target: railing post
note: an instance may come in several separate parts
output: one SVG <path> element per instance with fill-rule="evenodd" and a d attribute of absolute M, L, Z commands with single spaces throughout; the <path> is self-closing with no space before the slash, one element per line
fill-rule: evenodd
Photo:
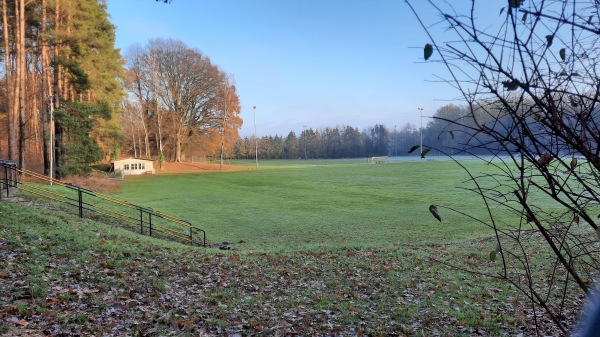
<path fill-rule="evenodd" d="M 4 179 L 0 179 L 0 198 L 2 198 L 3 191 L 6 191 L 6 198 L 10 197 L 10 188 L 17 188 L 18 184 L 17 166 L 15 162 L 4 160 L 0 160 L 0 167 L 2 167 L 4 172 Z"/>
<path fill-rule="evenodd" d="M 82 190 L 78 187 L 77 192 L 78 190 L 78 198 L 79 216 L 81 218 L 83 218 L 83 194 Z"/>
<path fill-rule="evenodd" d="M 151 212 L 147 213 L 149 214 L 149 236 L 152 237 L 152 214 Z"/>
<path fill-rule="evenodd" d="M 0 166 L 3 170 L 5 174 L 5 179 L 1 180 L 0 181 L 0 200 L 2 200 L 3 189 L 7 182 L 7 168 L 2 160 L 1 162 L 0 160 Z M 8 198 L 8 195 L 7 196 Z"/>
<path fill-rule="evenodd" d="M 140 212 L 140 232 L 143 236 L 143 210 L 140 206 L 139 208 Z"/>

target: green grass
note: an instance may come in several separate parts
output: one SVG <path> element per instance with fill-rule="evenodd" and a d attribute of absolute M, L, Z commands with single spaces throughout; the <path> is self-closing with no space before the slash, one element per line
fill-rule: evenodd
<path fill-rule="evenodd" d="M 335 251 L 313 250 L 262 253 L 224 252 L 172 244 L 99 223 L 56 212 L 38 211 L 28 206 L 1 202 L 2 222 L 0 236 L 9 242 L 1 249 L 10 256 L 0 270 L 0 296 L 9 300 L 0 305 L 0 311 L 29 323 L 28 329 L 58 333 L 108 334 L 115 329 L 139 329 L 140 334 L 167 335 L 189 332 L 193 335 L 206 331 L 219 335 L 241 329 L 249 334 L 287 334 L 291 328 L 313 335 L 391 334 L 400 331 L 408 335 L 430 335 L 434 334 L 469 335 L 474 331 L 489 335 L 513 335 L 524 322 L 518 317 L 502 314 L 506 307 L 521 313 L 522 300 L 514 290 L 495 280 L 476 277 L 432 261 L 430 257 L 443 258 L 460 264 L 469 256 L 474 256 L 479 270 L 493 270 L 494 264 L 486 260 L 481 248 L 490 243 L 474 241 L 465 246 L 414 245 L 384 249 L 342 249 Z M 0 328 L 9 334 L 16 334 L 18 327 L 8 325 Z"/>
<path fill-rule="evenodd" d="M 232 241 L 233 251 L 191 247 L 138 235 L 118 227 L 82 219 L 60 211 L 44 210 L 0 201 L 0 237 L 7 241 L 0 251 L 7 263 L 0 265 L 0 297 L 8 300 L 0 307 L 2 313 L 28 321 L 33 329 L 55 333 L 108 334 L 130 328 L 132 334 L 166 335 L 187 333 L 287 335 L 293 330 L 303 335 L 391 335 L 398 332 L 408 335 L 510 335 L 534 333 L 528 320 L 528 301 L 516 290 L 504 282 L 448 267 L 453 265 L 483 273 L 496 274 L 502 264 L 489 261 L 488 253 L 495 245 L 486 227 L 441 208 L 443 223 L 438 223 L 428 211 L 429 204 L 447 205 L 479 215 L 484 214 L 479 197 L 464 191 L 466 176 L 454 163 L 446 161 L 405 162 L 374 165 L 349 161 L 330 161 L 324 165 L 297 161 L 261 162 L 261 169 L 233 172 L 127 178 L 118 197 L 185 219 L 206 230 L 210 242 Z M 491 166 L 473 161 L 464 163 L 475 172 L 490 172 Z M 0 332 L 11 333 L 18 327 L 0 325 Z"/>
<path fill-rule="evenodd" d="M 485 217 L 480 197 L 462 189 L 467 175 L 451 161 L 404 162 L 374 165 L 341 159 L 321 166 L 301 161 L 281 161 L 262 163 L 261 169 L 235 172 L 157 176 L 127 179 L 117 196 L 133 203 L 142 204 L 189 221 L 207 231 L 208 239 L 213 242 L 247 242 L 235 248 L 247 250 L 289 250 L 323 248 L 395 246 L 411 243 L 449 242 L 492 234 L 484 227 L 455 213 L 442 211 L 443 225 L 434 219 L 428 211 L 429 204 L 449 205 Z M 468 162 L 473 170 L 488 170 L 489 168 L 477 162 Z"/>

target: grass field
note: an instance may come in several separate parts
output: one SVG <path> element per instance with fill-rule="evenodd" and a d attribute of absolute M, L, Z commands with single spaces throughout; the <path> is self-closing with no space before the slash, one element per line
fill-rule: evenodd
<path fill-rule="evenodd" d="M 262 162 L 259 170 L 219 173 L 193 174 L 131 178 L 126 179 L 117 196 L 133 203 L 142 204 L 181 217 L 206 230 L 212 242 L 246 242 L 236 247 L 245 250 L 294 250 L 298 249 L 356 247 L 386 247 L 411 243 L 444 243 L 491 234 L 483 226 L 447 211 L 442 225 L 428 211 L 429 204 L 443 204 L 480 215 L 484 214 L 479 197 L 460 188 L 465 186 L 466 175 L 451 161 L 417 161 L 370 165 L 363 162 L 343 161 L 314 162 L 288 161 Z M 472 161 L 467 164 L 474 170 L 490 169 L 478 162 Z"/>
<path fill-rule="evenodd" d="M 547 323 L 542 312 L 532 312 L 524 295 L 503 281 L 449 267 L 453 265 L 491 275 L 499 272 L 500 264 L 490 261 L 488 254 L 495 245 L 488 228 L 441 208 L 444 223 L 440 223 L 427 211 L 430 204 L 447 205 L 479 215 L 485 215 L 478 196 L 464 191 L 466 176 L 453 162 L 440 160 L 399 162 L 371 165 L 359 161 L 344 160 L 338 161 L 291 161 L 261 162 L 258 171 L 248 162 L 248 170 L 234 172 L 127 177 L 117 197 L 185 219 L 206 230 L 211 243 L 231 242 L 232 251 L 192 247 L 142 236 L 115 226 L 78 218 L 57 210 L 0 202 L 0 334 L 19 336 L 66 335 L 163 335 L 250 336 L 256 335 L 345 336 L 472 336 L 534 335 L 533 316 Z M 576 318 L 582 298 L 573 296 L 563 314 Z M 475 172 L 488 172 L 492 167 L 473 160 L 463 163 Z M 541 331 L 551 336 L 557 332 L 544 323 Z"/>

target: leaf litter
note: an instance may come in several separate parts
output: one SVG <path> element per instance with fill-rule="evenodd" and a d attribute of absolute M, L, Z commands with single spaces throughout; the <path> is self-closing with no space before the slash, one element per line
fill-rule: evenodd
<path fill-rule="evenodd" d="M 433 256 L 461 260 L 443 246 L 414 246 L 383 249 L 345 249 L 334 251 L 306 251 L 283 254 L 279 253 L 226 252 L 187 248 L 179 250 L 132 240 L 127 243 L 136 254 L 114 251 L 101 245 L 89 247 L 83 251 L 68 249 L 64 242 L 30 241 L 1 239 L 0 258 L 0 330 L 12 334 L 57 336 L 74 335 L 113 335 L 162 336 L 186 334 L 202 336 L 329 336 L 502 335 L 534 335 L 533 318 L 544 319 L 543 312 L 533 312 L 517 290 L 504 287 L 500 281 L 488 280 L 450 268 L 429 258 Z M 481 257 L 470 262 L 492 265 L 484 251 Z M 558 335 L 549 323 L 544 327 L 548 335 Z M 567 314 L 576 317 L 579 308 L 575 305 Z M 111 239 L 98 237 L 107 242 Z"/>

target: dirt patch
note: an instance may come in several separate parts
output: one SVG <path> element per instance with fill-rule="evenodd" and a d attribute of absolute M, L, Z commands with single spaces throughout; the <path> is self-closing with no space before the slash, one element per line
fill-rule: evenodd
<path fill-rule="evenodd" d="M 223 165 L 222 168 L 220 164 L 191 163 L 187 163 L 165 162 L 163 165 L 163 169 L 160 169 L 158 162 L 154 162 L 155 172 L 158 175 L 170 174 L 189 173 L 204 173 L 208 172 L 231 171 L 241 171 L 249 169 L 244 167 L 229 165 Z"/>
<path fill-rule="evenodd" d="M 223 165 L 222 170 L 219 164 L 187 163 L 174 163 L 168 162 L 163 164 L 164 168 L 160 170 L 158 162 L 154 162 L 155 171 L 157 175 L 181 174 L 233 171 L 247 170 L 247 168 L 238 166 L 228 165 Z M 78 186 L 92 190 L 96 192 L 107 193 L 117 192 L 120 189 L 122 182 L 118 180 L 108 180 L 103 172 L 95 172 L 86 177 L 71 176 L 63 179 L 64 182 L 68 182 Z M 143 175 L 141 176 L 126 176 L 125 179 L 137 177 L 147 177 Z"/>
<path fill-rule="evenodd" d="M 67 182 L 75 185 L 81 187 L 92 190 L 96 192 L 105 193 L 110 193 L 117 192 L 121 187 L 122 181 L 118 180 L 113 180 L 107 179 L 104 173 L 100 172 L 95 172 L 85 177 L 75 176 L 69 176 L 62 180 L 63 182 Z"/>
<path fill-rule="evenodd" d="M 121 188 L 122 181 L 118 180 L 113 180 L 107 179 L 106 174 L 102 172 L 95 171 L 86 176 L 70 176 L 54 181 L 59 181 L 62 183 L 68 183 L 87 189 L 95 191 L 93 192 L 112 193 L 117 191 Z M 34 175 L 24 174 L 18 179 L 22 182 L 27 183 L 34 183 L 49 184 L 50 182 L 49 178 L 38 172 L 39 175 Z"/>
<path fill-rule="evenodd" d="M 181 174 L 219 172 L 227 172 L 248 170 L 250 168 L 241 166 L 225 165 L 221 166 L 218 164 L 192 163 L 177 163 L 167 162 L 163 164 L 164 168 L 160 170 L 158 162 L 154 162 L 155 172 L 158 175 Z M 77 176 L 70 176 L 60 180 L 63 182 L 74 184 L 74 185 L 102 193 L 112 193 L 118 191 L 121 187 L 122 181 L 118 180 L 109 180 L 104 172 L 95 171 L 88 175 L 83 177 Z M 20 178 L 25 182 L 38 182 L 47 183 L 47 180 L 43 180 L 35 177 L 26 175 Z M 141 176 L 126 176 L 125 179 L 141 177 L 147 177 L 143 175 Z M 42 166 L 37 170 L 31 170 L 40 173 L 44 171 Z"/>

